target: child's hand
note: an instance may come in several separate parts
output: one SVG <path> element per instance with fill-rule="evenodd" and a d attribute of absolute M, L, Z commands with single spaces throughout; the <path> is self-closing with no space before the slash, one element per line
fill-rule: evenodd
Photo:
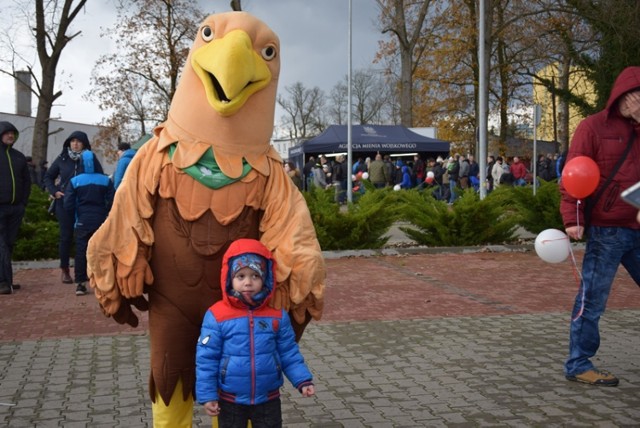
<path fill-rule="evenodd" d="M 303 397 L 310 397 L 314 395 L 315 395 L 315 390 L 314 385 L 309 385 L 303 387 L 301 392 Z"/>
<path fill-rule="evenodd" d="M 205 411 L 208 416 L 218 416 L 220 412 L 219 403 L 216 401 L 205 402 L 204 407 Z"/>

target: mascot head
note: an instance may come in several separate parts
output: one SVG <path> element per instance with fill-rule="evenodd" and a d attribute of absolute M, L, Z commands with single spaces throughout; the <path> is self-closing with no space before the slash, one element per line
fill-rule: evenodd
<path fill-rule="evenodd" d="M 200 26 L 182 73 L 178 87 L 172 101 L 166 126 L 171 134 L 180 141 L 188 141 L 212 147 L 216 158 L 224 172 L 235 175 L 239 167 L 233 158 L 245 158 L 251 163 L 252 159 L 266 154 L 269 150 L 269 142 L 273 129 L 276 100 L 277 83 L 280 69 L 280 44 L 277 35 L 260 20 L 244 12 L 230 12 L 208 16 Z"/>

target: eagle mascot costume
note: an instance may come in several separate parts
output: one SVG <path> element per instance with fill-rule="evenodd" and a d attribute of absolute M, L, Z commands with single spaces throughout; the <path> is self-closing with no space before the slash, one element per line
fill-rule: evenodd
<path fill-rule="evenodd" d="M 205 311 L 221 298 L 220 275 L 223 253 L 233 241 L 240 238 L 257 238 L 273 253 L 277 263 L 277 287 L 271 306 L 288 310 L 298 340 L 309 320 L 322 317 L 325 267 L 308 208 L 301 194 L 284 171 L 281 159 L 270 143 L 273 127 L 280 62 L 280 48 L 278 36 L 258 19 L 244 12 L 229 12 L 210 16 L 201 24 L 185 65 L 166 120 L 154 130 L 154 135 L 135 155 L 118 190 L 109 217 L 88 243 L 88 267 L 91 285 L 104 313 L 121 323 L 137 326 L 138 319 L 133 309 L 148 310 L 151 359 L 149 387 L 153 410 L 154 426 L 180 427 L 192 424 L 196 345 Z"/>

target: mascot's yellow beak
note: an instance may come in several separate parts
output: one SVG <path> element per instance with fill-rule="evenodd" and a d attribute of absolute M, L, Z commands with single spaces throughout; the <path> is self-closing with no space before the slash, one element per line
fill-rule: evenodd
<path fill-rule="evenodd" d="M 234 114 L 244 105 L 251 95 L 267 86 L 273 77 L 263 58 L 253 48 L 251 39 L 245 31 L 239 30 L 233 30 L 220 39 L 215 39 L 193 52 L 191 64 L 204 87 L 209 104 L 222 116 L 229 116 Z"/>

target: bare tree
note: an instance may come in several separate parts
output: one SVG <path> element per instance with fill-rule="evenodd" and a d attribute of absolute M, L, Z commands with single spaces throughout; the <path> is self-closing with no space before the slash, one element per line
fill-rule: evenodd
<path fill-rule="evenodd" d="M 64 93 L 56 87 L 57 67 L 63 51 L 67 44 L 80 34 L 80 31 L 70 34 L 72 23 L 79 13 L 85 6 L 86 0 L 73 0 L 55 1 L 35 0 L 34 3 L 27 2 L 22 10 L 24 17 L 24 26 L 30 29 L 37 54 L 41 71 L 39 78 L 34 69 L 34 64 L 24 60 L 24 56 L 15 50 L 14 45 L 10 39 L 3 42 L 11 46 L 12 56 L 9 66 L 1 68 L 0 72 L 16 78 L 16 68 L 25 65 L 36 85 L 30 89 L 38 100 L 38 106 L 35 121 L 31 156 L 36 164 L 47 157 L 50 115 L 54 102 Z M 33 3 L 35 7 L 35 14 L 30 8 Z M 31 21 L 35 15 L 35 22 Z"/>
<path fill-rule="evenodd" d="M 118 7 L 117 25 L 107 30 L 106 34 L 113 35 L 117 48 L 115 53 L 104 55 L 100 57 L 92 73 L 92 90 L 86 94 L 87 98 L 97 103 L 101 110 L 111 112 L 103 123 L 115 125 L 122 138 L 134 140 L 148 132 L 156 124 L 165 120 L 178 83 L 179 72 L 187 57 L 199 23 L 206 15 L 199 9 L 195 0 L 121 0 Z"/>
<path fill-rule="evenodd" d="M 353 99 L 352 118 L 357 124 L 374 124 L 393 123 L 392 109 L 393 91 L 381 74 L 372 68 L 364 70 L 357 70 L 354 74 L 352 80 L 352 95 Z M 348 80 L 346 76 L 343 81 L 334 86 L 330 95 L 331 103 L 327 113 L 329 120 L 335 124 L 346 124 L 347 96 L 347 88 Z"/>
<path fill-rule="evenodd" d="M 425 29 L 426 16 L 432 3 L 430 0 L 424 0 L 420 2 L 406 2 L 402 0 L 377 0 L 381 13 L 382 33 L 392 32 L 396 37 L 395 41 L 382 47 L 386 54 L 396 51 L 395 47 L 399 47 L 400 67 L 399 89 L 400 97 L 400 112 L 401 124 L 408 127 L 413 127 L 413 75 L 416 67 L 428 42 L 427 33 Z"/>
<path fill-rule="evenodd" d="M 292 85 L 284 88 L 289 97 L 278 96 L 277 102 L 287 114 L 282 119 L 282 126 L 288 130 L 289 137 L 296 140 L 306 138 L 314 135 L 324 130 L 326 126 L 323 119 L 323 110 L 325 103 L 325 97 L 324 92 L 317 87 L 310 89 L 305 88 L 301 82 L 297 82 Z"/>
<path fill-rule="evenodd" d="M 329 96 L 329 105 L 327 109 L 327 116 L 330 124 L 335 124 L 342 125 L 347 123 L 348 88 L 345 80 L 337 83 L 332 89 Z"/>

